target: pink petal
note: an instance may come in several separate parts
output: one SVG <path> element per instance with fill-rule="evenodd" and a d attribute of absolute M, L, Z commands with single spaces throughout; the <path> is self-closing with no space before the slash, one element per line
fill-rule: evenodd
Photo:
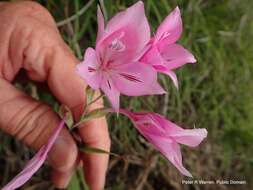
<path fill-rule="evenodd" d="M 179 8 L 177 6 L 164 20 L 158 28 L 155 36 L 155 40 L 154 43 L 157 43 L 159 40 L 160 42 L 162 41 L 167 44 L 171 44 L 176 42 L 180 37 L 182 32 L 182 22 Z"/>
<path fill-rule="evenodd" d="M 144 5 L 142 1 L 139 1 L 133 5 L 125 10 L 117 14 L 109 21 L 107 26 L 106 29 L 109 34 L 124 28 L 125 28 L 127 32 L 127 28 L 131 28 L 137 31 L 139 42 L 141 44 L 140 46 L 146 45 L 149 42 L 150 38 L 150 29 L 148 21 L 145 15 Z M 133 34 L 129 33 L 126 35 L 135 35 Z"/>
<path fill-rule="evenodd" d="M 41 148 L 35 155 L 27 164 L 23 170 L 15 177 L 5 186 L 1 189 L 4 190 L 12 190 L 16 189 L 20 187 L 28 181 L 38 170 L 42 165 L 45 162 L 47 155 L 55 141 L 59 134 L 61 130 L 64 126 L 64 120 L 62 120 L 60 124 L 55 130 L 53 134 L 50 138 L 47 144 L 41 147 Z"/>
<path fill-rule="evenodd" d="M 104 26 L 105 28 L 104 18 L 101 10 L 99 6 L 97 8 L 97 14 L 98 30 L 96 42 L 98 42 L 102 37 L 104 33 Z"/>
<path fill-rule="evenodd" d="M 144 10 L 144 4 L 140 1 L 135 4 L 124 11 L 121 12 L 116 15 L 109 21 L 107 27 L 106 25 L 105 33 L 101 39 L 96 45 L 96 49 L 99 53 L 100 57 L 103 57 L 103 62 L 112 61 L 117 64 L 123 64 L 133 60 L 134 58 L 138 57 L 141 52 L 150 39 L 150 30 L 148 22 Z"/>
<path fill-rule="evenodd" d="M 120 99 L 120 93 L 116 87 L 115 86 L 114 82 L 108 77 L 104 77 L 103 81 L 102 79 L 101 88 L 102 90 L 105 94 L 109 100 L 111 104 L 113 109 L 116 111 L 120 110 L 119 109 Z"/>
<path fill-rule="evenodd" d="M 176 76 L 175 72 L 171 71 L 165 71 L 164 73 L 168 75 L 172 80 L 174 84 L 177 89 L 179 88 L 177 76 Z"/>
<path fill-rule="evenodd" d="M 166 134 L 161 130 L 162 126 L 148 125 L 150 126 L 144 125 L 138 125 L 136 122 L 135 126 L 138 130 L 150 143 L 154 145 L 155 148 L 159 151 L 185 176 L 192 177 L 192 176 L 189 171 L 185 169 L 182 163 L 182 157 L 179 145 L 178 145 L 174 139 L 169 137 L 168 135 L 166 138 Z"/>
<path fill-rule="evenodd" d="M 141 128 L 139 127 L 137 127 L 137 128 L 142 135 L 147 138 L 148 141 L 153 144 L 155 148 L 159 151 L 185 176 L 192 177 L 192 176 L 189 171 L 185 169 L 182 163 L 182 157 L 179 145 L 172 139 L 168 137 L 167 138 L 162 135 L 157 135 L 157 129 L 156 131 L 154 127 L 151 131 L 147 132 L 149 130 L 145 129 L 149 127 L 145 126 Z"/>
<path fill-rule="evenodd" d="M 156 123 L 157 125 L 162 127 L 166 136 L 168 136 L 172 138 L 177 142 L 191 147 L 195 147 L 199 145 L 207 136 L 207 130 L 205 129 L 184 129 L 180 127 L 176 124 L 159 115 L 160 114 L 152 114 L 151 116 Z"/>
<path fill-rule="evenodd" d="M 146 112 L 135 113 L 124 109 L 120 109 L 119 112 L 125 115 L 131 119 L 137 129 L 149 142 L 153 144 L 155 148 L 159 150 L 181 173 L 187 176 L 192 177 L 189 171 L 184 168 L 182 161 L 182 157 L 180 149 L 178 142 L 190 146 L 197 146 L 206 136 L 208 132 L 204 129 L 183 129 L 178 126 L 160 115 L 155 113 L 144 113 Z"/>
<path fill-rule="evenodd" d="M 166 66 L 168 70 L 171 70 L 176 69 L 187 63 L 195 63 L 196 61 L 196 60 L 192 54 L 187 50 L 180 45 L 176 44 L 167 45 L 161 44 L 160 47 L 160 51 L 161 55 L 163 58 Z"/>
<path fill-rule="evenodd" d="M 156 69 L 156 71 L 163 73 L 169 76 L 172 80 L 174 84 L 177 89 L 179 88 L 177 76 L 176 76 L 175 72 L 171 71 L 172 70 L 167 69 L 167 67 L 156 65 L 152 66 Z"/>
<path fill-rule="evenodd" d="M 78 75 L 86 81 L 89 86 L 96 90 L 97 89 L 100 87 L 101 79 L 101 74 L 99 70 L 98 72 L 99 64 L 100 63 L 98 63 L 95 50 L 91 48 L 88 48 L 85 53 L 84 60 L 84 61 L 76 66 L 76 71 Z"/>
<path fill-rule="evenodd" d="M 178 82 L 176 74 L 172 71 L 167 68 L 166 63 L 160 53 L 156 46 L 152 46 L 154 47 L 147 49 L 146 53 L 142 56 L 141 61 L 142 62 L 149 65 L 152 65 L 155 70 L 159 72 L 163 73 L 169 76 L 172 80 L 177 89 L 178 89 Z"/>
<path fill-rule="evenodd" d="M 157 47 L 155 46 L 153 46 L 153 47 L 147 50 L 147 51 L 141 59 L 141 63 L 142 62 L 146 64 L 154 66 L 155 65 L 163 65 L 165 68 L 164 61 L 164 60 L 159 51 Z"/>
<path fill-rule="evenodd" d="M 182 160 L 182 156 L 179 145 L 175 142 L 173 143 L 166 147 L 166 145 L 164 148 L 164 145 L 158 145 L 160 149 L 166 151 L 163 153 L 167 159 L 169 159 L 174 166 L 184 175 L 189 177 L 193 177 L 189 171 L 183 166 Z"/>
<path fill-rule="evenodd" d="M 148 43 L 141 51 L 134 61 L 138 61 L 142 62 L 142 61 L 141 61 L 147 52 L 149 52 L 152 47 L 152 44 L 150 43 Z M 145 61 L 143 61 L 143 63 L 145 63 Z"/>
<path fill-rule="evenodd" d="M 182 130 L 177 132 L 171 135 L 177 142 L 191 147 L 195 147 L 199 145 L 203 140 L 203 139 L 207 137 L 207 130 L 205 129 L 184 129 Z"/>
<path fill-rule="evenodd" d="M 116 68 L 115 72 L 112 76 L 113 81 L 118 90 L 123 94 L 130 96 L 152 95 L 153 94 L 164 94 L 165 92 L 162 88 L 157 82 L 157 75 L 155 70 L 151 67 L 146 65 L 139 62 L 136 62 L 124 65 L 123 65 Z"/>

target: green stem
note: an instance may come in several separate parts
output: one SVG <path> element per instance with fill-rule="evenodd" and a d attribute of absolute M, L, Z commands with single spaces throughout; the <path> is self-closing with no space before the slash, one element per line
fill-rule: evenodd
<path fill-rule="evenodd" d="M 99 99 L 104 97 L 104 94 L 102 94 L 100 95 L 88 104 L 85 106 L 83 113 L 80 118 L 80 121 L 73 125 L 74 126 L 70 129 L 72 130 L 79 126 L 80 125 L 84 122 L 86 121 L 82 118 L 84 118 L 86 113 L 87 113 L 87 108 L 92 104 L 99 100 Z"/>
<path fill-rule="evenodd" d="M 102 98 L 106 95 L 102 94 L 100 95 L 96 98 L 86 105 L 86 108 L 97 101 L 101 98 Z"/>
<path fill-rule="evenodd" d="M 57 23 L 58 28 L 59 27 L 64 25 L 76 19 L 87 11 L 85 10 L 89 10 L 88 9 L 93 3 L 94 2 L 96 1 L 94 0 L 90 0 L 86 5 L 75 14 L 68 18 L 64 20 Z"/>

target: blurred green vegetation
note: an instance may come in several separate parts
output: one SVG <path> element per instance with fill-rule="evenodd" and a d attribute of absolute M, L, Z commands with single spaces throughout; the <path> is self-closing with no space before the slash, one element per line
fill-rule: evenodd
<path fill-rule="evenodd" d="M 239 186 L 233 185 L 184 185 L 180 182 L 184 177 L 156 151 L 140 137 L 129 121 L 122 117 L 110 116 L 109 120 L 110 132 L 112 140 L 112 151 L 124 156 L 129 161 L 125 162 L 117 158 L 112 157 L 109 167 L 106 189 L 118 190 L 125 189 L 154 189 L 159 190 L 174 189 L 178 190 L 183 189 L 243 189 L 248 190 L 252 187 L 253 163 L 253 79 L 252 75 L 253 69 L 253 1 L 249 0 L 160 0 L 145 0 L 146 14 L 151 24 L 153 32 L 166 15 L 178 5 L 181 9 L 184 26 L 184 32 L 180 42 L 196 56 L 198 63 L 194 65 L 187 65 L 176 71 L 180 84 L 178 92 L 168 77 L 160 75 L 159 80 L 169 94 L 163 96 L 131 98 L 122 96 L 121 103 L 123 107 L 135 110 L 146 110 L 155 111 L 166 116 L 177 123 L 187 128 L 200 127 L 207 128 L 209 132 L 208 138 L 196 149 L 183 148 L 184 165 L 192 172 L 196 179 L 211 180 L 223 179 L 246 180 L 248 184 Z M 77 15 L 75 20 L 59 27 L 63 37 L 80 59 L 85 49 L 89 46 L 94 46 L 96 35 L 96 11 L 97 1 L 93 1 L 84 13 L 78 16 L 77 12 L 85 6 L 88 1 L 80 0 L 41 0 L 40 2 L 50 11 L 58 22 L 64 20 L 72 15 Z M 132 0 L 105 0 L 105 7 L 108 18 L 136 2 Z M 16 150 L 22 145 L 0 133 L 4 140 L 4 144 L 0 144 L 1 160 L 3 160 L 6 154 L 2 147 L 7 147 L 15 153 L 25 159 L 29 156 Z M 73 178 L 68 190 L 75 190 L 84 189 L 79 171 Z M 43 169 L 24 189 L 33 183 L 33 187 L 48 179 L 47 169 Z M 41 99 L 55 106 L 58 104 L 51 95 L 37 88 Z M 4 180 L 12 178 L 6 174 Z M 5 170 L 4 166 L 0 166 L 1 171 Z"/>

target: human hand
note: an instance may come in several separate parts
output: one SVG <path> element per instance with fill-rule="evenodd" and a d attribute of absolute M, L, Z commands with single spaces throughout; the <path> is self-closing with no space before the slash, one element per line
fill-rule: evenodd
<path fill-rule="evenodd" d="M 22 92 L 18 91 L 11 83 L 21 68 L 24 68 L 31 80 L 47 83 L 51 91 L 58 100 L 72 109 L 76 119 L 80 116 L 85 100 L 83 95 L 86 84 L 76 76 L 75 69 L 75 65 L 79 62 L 68 47 L 63 41 L 53 19 L 46 9 L 34 2 L 18 2 L 14 3 L 0 3 L 0 106 L 0 128 L 4 131 L 20 140 L 31 147 L 37 149 L 47 142 L 53 131 L 59 125 L 59 117 L 46 105 L 33 99 Z M 63 129 L 61 133 L 49 154 L 49 162 L 53 169 L 52 179 L 55 185 L 60 188 L 64 188 L 68 183 L 75 168 L 79 161 L 79 154 L 75 142 L 67 129 Z M 92 154 L 81 154 L 80 158 L 84 166 L 86 179 L 91 188 L 95 190 L 103 188 L 108 160 L 108 155 Z M 83 141 L 89 146 L 100 148 L 108 151 L 110 147 L 110 141 L 105 118 L 88 121 L 79 129 L 79 133 Z"/>

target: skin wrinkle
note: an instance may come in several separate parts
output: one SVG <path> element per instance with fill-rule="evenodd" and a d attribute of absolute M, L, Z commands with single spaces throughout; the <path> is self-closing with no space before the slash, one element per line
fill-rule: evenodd
<path fill-rule="evenodd" d="M 43 60 L 40 59 L 40 49 L 36 48 L 35 49 L 33 43 L 37 44 L 34 41 L 36 33 L 37 32 L 32 29 L 31 30 L 28 36 L 27 35 L 27 39 L 28 43 L 27 46 L 23 51 L 23 56 L 25 57 L 23 62 L 22 67 L 26 69 L 28 73 L 36 73 L 37 75 L 35 68 L 39 65 L 38 62 L 42 62 Z M 34 62 L 35 62 L 37 66 L 34 66 Z M 33 60 L 36 59 L 37 57 L 37 60 Z M 33 55 L 32 57 L 30 56 Z"/>
<path fill-rule="evenodd" d="M 17 123 L 13 121 L 15 121 L 15 117 L 17 117 L 17 115 L 13 114 L 13 115 L 9 120 L 7 123 L 5 130 L 9 132 L 11 135 L 15 135 L 16 131 L 15 133 L 15 130 L 18 130 L 19 127 L 18 126 L 14 128 L 12 124 L 11 126 L 11 122 Z M 21 110 L 25 109 L 26 108 L 22 108 L 16 112 L 20 112 L 21 114 Z"/>
<path fill-rule="evenodd" d="M 23 53 L 25 58 L 23 62 L 22 67 L 25 68 L 25 69 L 27 73 L 30 78 L 38 81 L 38 79 L 34 77 L 33 76 L 33 75 L 39 77 L 37 76 L 42 74 L 37 73 L 35 69 L 33 68 L 39 66 L 38 62 L 40 62 L 40 58 L 38 54 L 38 56 L 35 56 L 39 53 L 36 53 L 41 51 L 34 49 L 33 49 L 31 45 L 28 45 L 26 49 L 24 49 Z M 29 57 L 28 55 L 29 55 L 31 51 L 36 51 L 33 56 L 36 57 L 38 57 L 37 61 L 36 66 L 35 66 L 33 62 L 34 62 L 33 58 Z M 39 81 L 43 81 L 44 79 L 44 77 L 40 77 L 38 78 L 43 78 L 43 80 L 39 80 Z M 31 44 L 31 41 L 30 42 Z"/>
<path fill-rule="evenodd" d="M 14 101 L 19 99 L 20 98 L 25 97 L 25 95 L 19 95 L 21 96 L 17 96 L 10 99 L 6 101 L 1 103 L 0 106 L 2 108 L 4 104 L 7 104 L 11 102 L 15 102 Z M 5 126 L 6 131 L 7 131 L 10 131 L 10 134 L 11 132 L 12 131 L 7 129 L 9 128 L 7 127 L 11 128 L 9 129 L 13 128 L 11 127 L 8 126 L 10 126 L 12 125 L 8 124 L 12 122 L 10 121 L 14 121 L 14 118 L 17 117 L 16 113 L 14 114 L 13 115 L 9 120 L 7 123 L 6 128 Z M 22 113 L 22 110 L 26 108 L 24 106 L 22 109 L 21 107 L 20 113 Z"/>
<path fill-rule="evenodd" d="M 50 62 L 49 60 L 53 58 L 51 57 L 55 54 L 53 53 L 56 53 L 56 46 L 54 49 L 52 46 L 48 46 L 48 47 L 43 48 L 47 50 L 46 51 L 44 58 L 44 70 L 46 74 L 45 77 L 44 75 L 46 81 L 48 81 L 48 79 L 51 73 L 52 69 L 49 69 L 53 66 L 49 64 L 51 63 Z"/>
<path fill-rule="evenodd" d="M 50 134 L 51 136 L 53 130 L 49 130 L 51 131 L 47 130 L 49 129 L 45 130 L 45 125 L 46 126 L 50 126 L 48 125 L 52 124 L 52 121 L 50 120 L 49 119 L 47 123 L 43 123 L 43 125 L 44 127 L 37 127 L 36 130 L 40 130 L 39 132 L 37 131 L 37 135 L 39 136 L 43 136 L 43 137 L 47 136 L 50 137 Z M 45 139 L 39 138 L 35 138 L 33 142 L 34 146 L 35 147 L 39 148 L 43 145 L 46 143 L 41 141 Z M 48 110 L 44 112 L 40 117 L 42 117 L 39 119 L 43 119 L 41 118 L 50 112 L 50 110 Z M 39 123 L 39 120 L 37 120 L 37 123 Z M 37 125 L 40 126 L 42 125 Z M 35 134 L 34 132 L 33 135 Z"/>
<path fill-rule="evenodd" d="M 37 57 L 35 54 L 31 59 L 31 56 L 29 61 L 28 58 L 29 58 L 27 55 L 25 61 L 24 59 L 23 67 L 27 70 L 30 77 L 31 78 L 38 81 L 43 81 L 47 80 L 51 73 L 52 67 L 52 59 L 54 59 L 54 54 L 58 52 L 56 51 L 61 51 L 64 44 L 62 40 L 59 41 L 55 40 L 56 36 L 50 36 L 44 41 L 49 42 L 42 45 L 44 46 L 40 46 L 40 49 L 36 50 Z M 36 35 L 31 35 L 30 42 L 30 44 L 26 50 L 24 50 L 24 55 L 29 54 L 29 52 L 34 52 L 33 44 L 32 42 L 36 43 L 37 42 L 32 39 L 39 39 L 44 36 L 46 36 L 42 34 L 52 33 L 50 32 L 44 31 L 39 33 L 37 32 L 33 33 Z M 33 64 L 34 62 L 37 63 L 36 66 Z"/>
<path fill-rule="evenodd" d="M 5 104 L 15 100 L 16 99 L 18 99 L 22 97 L 26 97 L 26 95 L 24 94 L 20 94 L 19 96 L 15 96 L 10 99 L 9 99 L 6 101 L 0 103 L 0 107 L 3 107 L 4 105 Z"/>
<path fill-rule="evenodd" d="M 16 123 L 15 127 L 13 127 L 14 129 L 14 136 L 18 137 L 16 138 L 23 142 L 23 137 L 27 132 L 25 131 L 27 131 L 27 127 L 25 126 L 28 126 L 30 127 L 28 128 L 33 128 L 33 126 L 30 126 L 29 125 L 29 122 L 34 123 L 30 121 L 32 121 L 32 117 L 30 117 L 30 115 L 34 115 L 34 113 L 39 106 L 40 108 L 40 104 L 38 103 L 36 103 L 35 107 L 34 107 L 27 113 L 23 117 L 20 122 L 19 121 L 17 125 L 17 122 L 13 122 Z M 23 132 L 24 134 L 24 135 L 22 134 Z M 30 129 L 28 129 L 29 131 Z"/>
<path fill-rule="evenodd" d="M 13 77 L 14 66 L 12 62 L 13 61 L 9 61 L 9 64 L 4 64 L 5 66 L 3 67 L 4 69 L 3 68 L 4 78 L 8 81 L 10 81 L 14 78 Z M 7 48 L 8 59 L 10 60 L 10 42 L 8 42 L 8 50 Z M 7 40 L 10 41 L 10 39 Z M 8 71 L 4 72 L 6 70 Z M 12 36 L 12 31 L 11 34 Z"/>
<path fill-rule="evenodd" d="M 12 53 L 11 60 L 15 66 L 16 64 L 17 70 L 14 74 L 15 75 L 22 66 L 24 61 L 26 57 L 24 54 L 25 50 L 29 47 L 30 44 L 29 44 L 32 33 L 32 30 L 28 30 L 27 28 L 23 29 L 22 26 L 20 30 L 17 26 L 17 28 L 13 35 L 12 35 L 10 48 L 12 49 L 10 50 Z M 21 46 L 17 51 L 16 49 L 18 48 L 14 45 L 16 41 L 15 40 L 20 40 L 20 42 L 19 44 L 22 44 L 22 48 Z M 19 37 L 21 33 L 22 37 L 23 38 L 19 39 Z M 18 54 L 19 56 L 16 55 Z"/>
<path fill-rule="evenodd" d="M 42 143 L 38 144 L 35 142 L 40 141 L 40 138 L 36 138 L 40 136 L 40 132 L 37 131 L 39 129 L 43 130 L 42 127 L 37 127 L 40 122 L 41 121 L 37 118 L 40 118 L 47 113 L 50 112 L 50 108 L 45 105 L 41 104 L 37 104 L 32 110 L 27 113 L 25 117 L 24 116 L 20 123 L 21 124 L 15 125 L 7 124 L 7 126 L 12 126 L 13 128 L 11 129 L 14 129 L 12 133 L 19 139 L 27 144 L 34 144 L 34 147 L 39 147 L 41 144 Z M 24 112 L 24 109 L 27 109 L 27 107 L 23 106 L 20 110 L 16 112 L 10 120 L 10 121 L 14 121 L 16 119 L 13 119 L 19 115 L 19 114 Z M 46 109 L 41 113 L 31 122 L 31 120 L 29 116 L 34 114 L 32 113 L 35 112 L 37 113 L 39 110 L 37 109 Z M 29 134 L 32 134 L 33 133 L 32 138 L 30 138 L 30 141 L 27 141 Z M 20 136 L 21 129 L 25 133 Z M 30 126 L 28 131 L 26 130 L 27 126 Z M 32 125 L 28 125 L 28 122 L 30 122 L 32 123 Z M 36 133 L 34 132 L 35 130 L 36 129 Z M 14 98 L 18 99 L 17 97 Z M 50 120 L 49 124 L 51 122 Z M 15 128 L 13 127 L 14 125 L 15 127 Z M 18 122 L 13 122 L 16 123 Z"/>
<path fill-rule="evenodd" d="M 35 136 L 40 134 L 38 130 L 43 130 L 43 127 L 39 127 L 41 126 L 45 126 L 42 117 L 39 116 L 47 114 L 51 113 L 50 108 L 43 104 L 39 104 L 38 106 L 33 109 L 33 111 L 29 112 L 28 116 L 26 117 L 28 118 L 26 122 L 28 123 L 24 124 L 23 125 L 23 130 L 20 132 L 24 132 L 19 135 L 20 134 L 15 135 L 18 137 L 20 136 L 20 139 L 21 141 L 26 143 L 27 144 L 34 144 L 32 145 L 36 148 L 39 148 L 41 145 L 42 144 L 46 142 L 42 142 L 37 146 L 34 145 L 36 138 L 34 136 L 34 139 L 29 139 L 24 138 L 27 137 L 28 133 L 32 133 Z M 35 115 L 35 113 L 39 113 L 41 109 L 42 111 L 42 113 L 38 114 L 33 118 L 35 119 L 29 119 L 29 115 Z M 40 142 L 40 140 L 42 137 L 43 136 L 38 136 L 40 137 L 36 139 Z M 50 133 L 52 131 L 45 130 Z M 39 124 L 42 123 L 43 123 L 43 125 Z M 45 140 L 44 136 L 43 139 L 44 140 Z M 45 109 L 45 111 L 42 110 Z M 49 129 L 51 129 L 50 127 Z M 30 127 L 27 127 L 28 126 Z M 29 140 L 31 141 L 28 141 Z"/>
<path fill-rule="evenodd" d="M 45 128 L 45 126 L 49 126 L 52 121 L 48 121 L 47 123 L 43 123 L 43 127 L 42 125 L 41 127 L 40 120 L 42 120 L 43 116 L 47 115 L 51 110 L 48 108 L 38 115 L 37 118 L 41 118 L 39 119 L 35 119 L 34 126 L 35 127 L 31 127 L 32 129 L 23 137 L 23 141 L 27 143 L 28 144 L 33 144 L 35 148 L 36 147 L 39 148 L 46 142 L 41 142 L 41 140 L 40 136 L 43 136 L 43 132 L 44 133 L 48 134 L 49 131 L 48 130 L 44 130 Z M 27 140 L 30 139 L 29 141 Z"/>
<path fill-rule="evenodd" d="M 30 42 L 29 38 L 32 32 L 32 30 L 29 30 L 26 28 L 22 30 L 22 26 L 20 30 L 18 26 L 18 24 L 15 24 L 11 33 L 9 41 L 9 46 L 8 53 L 9 59 L 13 69 L 12 70 L 13 76 L 11 80 L 10 80 L 11 82 L 19 70 L 22 66 L 24 61 L 25 56 L 22 52 L 24 52 L 25 49 L 29 47 L 30 44 L 28 43 Z M 23 41 L 27 43 L 20 43 L 23 47 L 16 49 L 18 48 L 14 45 L 16 41 L 16 38 L 20 38 L 21 35 L 22 37 L 22 38 L 17 40 L 25 40 Z M 18 57 L 18 59 L 19 63 L 16 62 L 15 59 L 17 56 L 17 51 L 20 51 L 22 56 Z M 26 30 L 29 32 L 24 32 L 24 30 Z M 16 69 L 15 67 L 16 64 Z M 24 44 L 26 45 L 23 45 Z"/>
<path fill-rule="evenodd" d="M 6 60 L 9 60 L 4 63 L 2 63 L 3 65 L 2 70 L 2 74 L 3 78 L 7 80 L 7 81 L 11 81 L 13 78 L 13 76 L 8 76 L 8 65 L 11 66 L 12 70 L 13 69 L 13 65 L 12 65 L 10 57 L 11 57 L 10 52 L 10 41 L 12 40 L 10 40 L 13 33 L 13 31 L 15 27 L 13 27 L 10 32 L 9 37 L 7 37 L 7 41 L 8 45 L 7 50 L 7 55 L 8 59 Z"/>

